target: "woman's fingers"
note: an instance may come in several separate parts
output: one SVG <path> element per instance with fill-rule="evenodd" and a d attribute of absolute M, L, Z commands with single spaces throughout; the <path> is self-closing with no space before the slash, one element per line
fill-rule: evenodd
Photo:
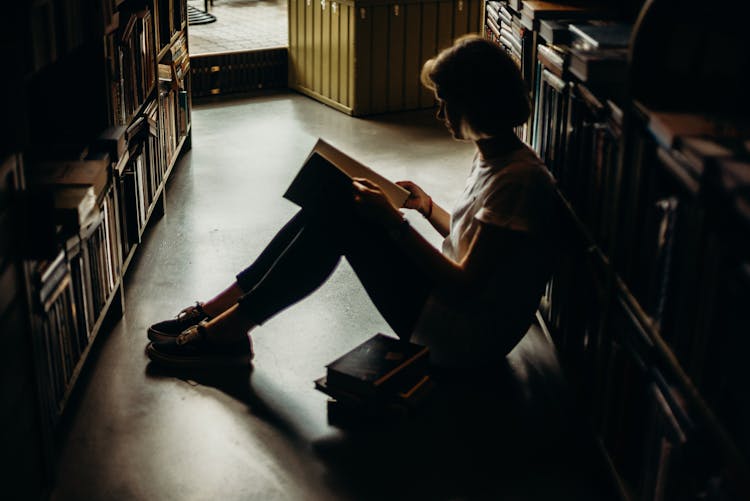
<path fill-rule="evenodd" d="M 410 192 L 409 197 L 405 201 L 403 207 L 411 209 L 419 209 L 422 205 L 422 201 L 427 198 L 426 193 L 417 185 L 411 181 L 397 181 L 396 184 L 404 188 Z"/>

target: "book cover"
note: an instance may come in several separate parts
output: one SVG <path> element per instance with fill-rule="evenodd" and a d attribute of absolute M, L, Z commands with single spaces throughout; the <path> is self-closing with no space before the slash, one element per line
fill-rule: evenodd
<path fill-rule="evenodd" d="M 298 173 L 283 196 L 301 207 L 328 205 L 330 201 L 352 191 L 352 178 L 358 177 L 365 178 L 378 185 L 395 207 L 400 208 L 409 196 L 409 192 L 357 161 L 323 140 L 319 139 L 311 151 Z"/>
<path fill-rule="evenodd" d="M 604 23 L 600 24 L 586 23 L 573 23 L 568 26 L 572 36 L 572 47 L 583 50 L 605 48 L 609 47 L 616 48 L 616 47 L 623 48 L 628 47 L 633 26 L 626 23 Z"/>
<path fill-rule="evenodd" d="M 327 365 L 327 386 L 333 389 L 340 389 L 359 395 L 373 395 L 378 392 L 398 389 L 404 381 L 421 379 L 416 374 L 427 374 L 429 351 L 427 347 L 404 341 L 379 333 Z"/>
<path fill-rule="evenodd" d="M 739 139 L 746 138 L 750 132 L 750 122 L 746 119 L 738 119 L 731 117 L 718 116 L 701 113 L 656 111 L 641 107 L 648 118 L 648 128 L 658 142 L 667 148 L 674 148 L 681 137 L 695 136 L 712 137 L 721 137 L 727 139 Z"/>
<path fill-rule="evenodd" d="M 93 221 L 98 210 L 96 203 L 96 197 L 92 187 L 74 186 L 62 186 L 52 190 L 53 201 L 55 209 L 57 222 L 58 222 L 68 229 L 77 230 L 86 226 Z"/>
<path fill-rule="evenodd" d="M 539 21 L 539 36 L 549 44 L 558 46 L 563 45 L 568 45 L 571 38 L 568 27 L 571 21 L 570 19 L 560 20 L 544 19 Z"/>
<path fill-rule="evenodd" d="M 570 70 L 572 74 L 583 82 L 598 83 L 613 83 L 625 81 L 627 70 L 627 49 L 613 48 L 586 50 L 575 49 L 571 49 Z"/>
<path fill-rule="evenodd" d="M 60 185 L 92 187 L 97 198 L 103 193 L 109 179 L 109 168 L 110 164 L 109 157 L 101 160 L 70 161 L 56 162 L 46 162 L 35 164 L 29 173 L 33 184 L 40 185 Z"/>
<path fill-rule="evenodd" d="M 551 47 L 540 45 L 539 44 L 537 56 L 539 61 L 543 67 L 551 72 L 558 77 L 563 78 L 567 67 L 567 59 L 566 54 L 557 51 Z"/>

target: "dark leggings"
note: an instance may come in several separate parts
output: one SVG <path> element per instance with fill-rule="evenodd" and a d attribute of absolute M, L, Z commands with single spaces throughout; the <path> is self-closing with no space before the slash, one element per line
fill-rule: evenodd
<path fill-rule="evenodd" d="M 252 264 L 237 275 L 237 282 L 245 293 L 238 301 L 241 312 L 256 324 L 260 325 L 275 314 L 306 297 L 324 283 L 336 267 L 342 256 L 346 257 L 377 309 L 399 337 L 409 338 L 432 287 L 431 282 L 398 247 L 383 228 L 362 219 L 352 210 L 333 211 L 314 214 L 301 210 L 282 228 Z"/>

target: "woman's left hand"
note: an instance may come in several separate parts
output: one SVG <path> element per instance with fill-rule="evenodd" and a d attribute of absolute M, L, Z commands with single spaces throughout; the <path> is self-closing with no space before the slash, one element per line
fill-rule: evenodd
<path fill-rule="evenodd" d="M 355 205 L 360 214 L 369 220 L 382 225 L 387 226 L 399 222 L 402 218 L 400 211 L 392 204 L 378 185 L 365 178 L 353 178 L 354 197 Z"/>

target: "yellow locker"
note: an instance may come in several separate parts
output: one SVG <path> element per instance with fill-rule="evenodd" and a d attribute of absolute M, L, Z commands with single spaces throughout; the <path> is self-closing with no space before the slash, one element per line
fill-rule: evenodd
<path fill-rule="evenodd" d="M 462 34 L 480 31 L 481 0 L 408 0 L 400 2 L 389 0 L 289 0 L 289 83 L 290 87 L 342 111 L 356 116 L 429 107 L 433 105 L 433 96 L 421 87 L 419 75 L 422 64 L 439 50 L 450 45 L 451 41 Z"/>

